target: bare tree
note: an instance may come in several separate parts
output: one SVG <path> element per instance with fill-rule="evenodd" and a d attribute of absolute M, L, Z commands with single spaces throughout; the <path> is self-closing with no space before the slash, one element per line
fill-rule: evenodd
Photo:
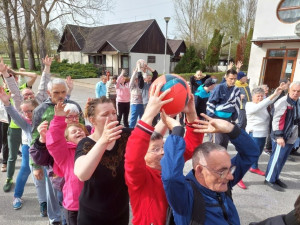
<path fill-rule="evenodd" d="M 15 30 L 17 38 L 18 49 L 19 51 L 20 67 L 25 68 L 25 60 L 23 48 L 22 39 L 19 25 L 18 16 L 18 4 L 17 0 L 12 0 L 8 1 L 14 20 L 15 24 Z"/>
<path fill-rule="evenodd" d="M 245 25 L 244 26 L 244 31 L 246 35 L 249 31 L 249 29 L 254 27 L 255 16 L 256 12 L 257 4 L 257 0 L 244 0 L 244 7 L 243 7 L 245 22 L 244 20 Z"/>
<path fill-rule="evenodd" d="M 47 55 L 46 44 L 46 30 L 50 23 L 58 19 L 63 17 L 67 17 L 76 23 L 80 24 L 84 23 L 89 24 L 94 24 L 100 13 L 109 9 L 109 6 L 112 2 L 108 0 L 84 0 L 86 1 L 78 0 L 34 0 L 34 4 L 31 11 L 37 25 L 39 45 L 39 49 L 40 57 L 43 58 Z"/>
<path fill-rule="evenodd" d="M 17 69 L 17 63 L 15 54 L 14 43 L 12 36 L 12 30 L 10 16 L 9 11 L 9 7 L 8 0 L 2 0 L 2 4 L 1 7 L 3 11 L 5 18 L 6 28 L 8 45 L 9 53 L 9 57 L 11 62 L 11 66 L 13 69 Z"/>
<path fill-rule="evenodd" d="M 34 54 L 33 44 L 32 29 L 31 14 L 32 0 L 21 0 L 21 4 L 23 8 L 24 12 L 25 27 L 26 35 L 26 44 L 27 54 L 28 58 L 29 70 L 36 70 L 36 68 Z"/>

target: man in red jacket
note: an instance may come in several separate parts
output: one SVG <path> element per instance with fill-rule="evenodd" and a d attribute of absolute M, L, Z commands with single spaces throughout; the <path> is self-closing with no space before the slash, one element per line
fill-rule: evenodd
<path fill-rule="evenodd" d="M 161 107 L 171 101 L 169 100 L 161 101 L 170 90 L 167 90 L 159 96 L 159 91 L 163 85 L 158 85 L 150 95 L 150 98 L 144 114 L 132 133 L 127 143 L 125 158 L 125 178 L 128 188 L 133 215 L 132 223 L 135 225 L 142 224 L 150 224 L 161 225 L 165 224 L 166 217 L 166 213 L 168 205 L 161 178 L 161 170 L 160 161 L 164 153 L 163 146 L 163 136 L 167 128 L 161 120 L 153 130 L 152 123 L 153 119 L 159 112 Z M 197 117 L 193 97 L 191 97 L 185 111 L 187 120 L 186 133 L 185 139 L 186 145 L 186 151 L 184 157 L 186 161 L 191 158 L 195 147 L 202 143 L 203 138 L 203 134 L 194 133 L 191 125 Z"/>

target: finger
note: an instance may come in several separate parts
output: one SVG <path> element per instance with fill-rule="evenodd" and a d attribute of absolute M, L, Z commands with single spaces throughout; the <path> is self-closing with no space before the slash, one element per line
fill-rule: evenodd
<path fill-rule="evenodd" d="M 150 92 L 150 96 L 149 97 L 153 96 L 154 95 L 157 84 L 154 84 L 151 89 Z"/>
<path fill-rule="evenodd" d="M 122 132 L 122 130 L 119 130 L 110 134 L 109 135 L 109 139 L 111 139 L 116 136 L 120 135 Z"/>
<path fill-rule="evenodd" d="M 198 120 L 193 121 L 199 125 L 206 125 L 206 127 L 209 123 L 209 122 L 204 120 L 200 120 L 196 119 Z"/>
<path fill-rule="evenodd" d="M 158 97 L 161 99 L 162 99 L 172 90 L 170 88 L 166 90 Z M 160 88 L 161 90 L 161 87 Z"/>
<path fill-rule="evenodd" d="M 163 105 L 164 105 L 173 101 L 173 98 L 171 98 L 166 100 L 165 100 L 160 103 Z"/>
<path fill-rule="evenodd" d="M 209 121 L 213 119 L 207 115 L 203 113 L 200 114 L 200 115 L 205 118 L 205 119 Z"/>
<path fill-rule="evenodd" d="M 157 86 L 154 94 L 156 95 L 154 96 L 159 96 L 160 91 L 162 87 L 164 84 L 163 83 L 159 83 Z"/>
<path fill-rule="evenodd" d="M 209 130 L 205 129 L 193 129 L 193 132 L 198 133 L 211 133 L 207 131 Z"/>

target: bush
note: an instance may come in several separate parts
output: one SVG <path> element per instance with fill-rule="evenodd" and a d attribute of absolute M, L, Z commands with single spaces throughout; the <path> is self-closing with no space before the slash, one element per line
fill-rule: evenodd
<path fill-rule="evenodd" d="M 68 60 L 62 60 L 62 62 L 60 63 L 56 61 L 53 61 L 51 67 L 51 72 L 60 74 L 60 76 L 64 78 L 71 75 L 72 79 L 92 78 L 96 78 L 98 75 L 98 70 L 93 64 L 87 63 L 88 64 L 72 63 L 73 64 L 68 63 Z"/>
<path fill-rule="evenodd" d="M 205 71 L 205 64 L 197 55 L 196 50 L 194 46 L 189 46 L 191 47 L 187 48 L 186 52 L 184 55 L 175 67 L 174 70 L 175 73 L 194 73 L 198 70 Z"/>

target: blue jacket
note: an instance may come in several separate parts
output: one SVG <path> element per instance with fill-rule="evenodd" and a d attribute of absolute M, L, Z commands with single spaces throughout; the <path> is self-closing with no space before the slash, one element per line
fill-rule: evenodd
<path fill-rule="evenodd" d="M 174 218 L 176 224 L 184 225 L 188 225 L 191 219 L 194 195 L 190 182 L 194 182 L 203 196 L 206 203 L 205 224 L 210 225 L 214 224 L 219 225 L 228 225 L 228 222 L 224 218 L 222 209 L 219 202 L 221 199 L 225 207 L 229 220 L 232 225 L 239 225 L 240 222 L 237 210 L 231 198 L 224 193 L 220 193 L 212 191 L 199 184 L 194 175 L 193 170 L 189 172 L 187 176 L 183 175 L 184 160 L 183 155 L 185 148 L 185 143 L 183 137 L 172 133 L 167 139 L 164 146 L 165 153 L 161 161 L 162 169 L 162 180 L 168 201 L 173 211 Z M 230 140 L 234 145 L 237 151 L 237 155 L 231 159 L 231 163 L 237 167 L 233 175 L 234 179 L 229 182 L 229 188 L 231 188 L 240 181 L 251 166 L 258 158 L 260 154 L 258 148 L 249 135 L 245 131 L 241 130 L 235 126 L 234 130 L 229 134 Z"/>
<path fill-rule="evenodd" d="M 209 98 L 207 103 L 207 107 L 206 111 L 208 116 L 215 118 L 217 117 L 222 118 L 229 118 L 231 119 L 227 119 L 233 121 L 237 119 L 240 106 L 240 92 L 239 88 L 234 86 L 232 87 L 228 87 L 226 83 L 227 82 L 217 85 L 215 88 L 212 92 Z M 220 117 L 221 112 L 223 114 L 227 114 L 228 116 L 229 117 L 221 116 Z"/>
<path fill-rule="evenodd" d="M 99 81 L 96 85 L 95 91 L 96 97 L 96 98 L 100 98 L 102 96 L 106 96 L 106 84 L 105 84 L 101 81 Z"/>

